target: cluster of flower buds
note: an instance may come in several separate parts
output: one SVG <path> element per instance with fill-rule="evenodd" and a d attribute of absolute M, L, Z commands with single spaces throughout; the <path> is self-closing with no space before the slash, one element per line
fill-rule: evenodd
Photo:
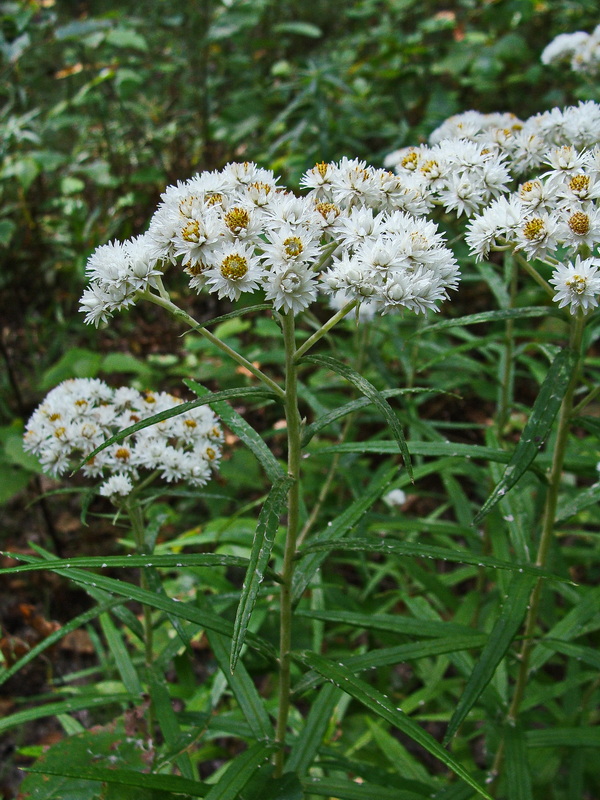
<path fill-rule="evenodd" d="M 105 441 L 124 429 L 161 412 L 176 408 L 184 401 L 165 392 L 141 392 L 127 387 L 114 389 L 99 379 L 73 379 L 62 383 L 51 391 L 29 419 L 24 436 L 24 448 L 36 455 L 47 472 L 59 476 L 74 468 L 89 454 Z M 167 482 L 185 481 L 195 486 L 202 486 L 208 481 L 220 458 L 220 446 L 223 436 L 217 417 L 207 406 L 199 406 L 140 430 L 121 441 L 110 445 L 85 463 L 83 471 L 88 477 L 105 479 L 99 490 L 103 496 L 126 496 L 131 492 L 142 470 L 156 472 Z"/>
<path fill-rule="evenodd" d="M 598 25 L 591 34 L 581 31 L 560 34 L 548 44 L 542 53 L 541 60 L 546 65 L 563 62 L 569 62 L 571 69 L 576 72 L 585 73 L 592 76 L 597 75 L 600 70 L 600 25 Z"/>
<path fill-rule="evenodd" d="M 80 303 L 89 323 L 99 324 L 114 312 L 133 304 L 143 293 L 162 291 L 162 275 L 169 265 L 178 265 L 188 278 L 189 287 L 196 292 L 216 293 L 218 297 L 236 300 L 243 294 L 258 292 L 277 310 L 298 314 L 323 294 L 331 300 L 343 290 L 347 299 L 367 304 L 379 314 L 405 307 L 417 312 L 432 308 L 458 283 L 458 269 L 454 258 L 434 225 L 423 218 L 432 204 L 413 176 L 397 176 L 387 170 L 370 168 L 362 161 L 343 159 L 338 163 L 320 164 L 307 172 L 301 182 L 307 193 L 300 197 L 280 186 L 274 174 L 251 163 L 231 163 L 220 171 L 206 172 L 167 188 L 145 234 L 129 242 L 104 244 L 91 256 L 86 269 L 90 282 Z"/>

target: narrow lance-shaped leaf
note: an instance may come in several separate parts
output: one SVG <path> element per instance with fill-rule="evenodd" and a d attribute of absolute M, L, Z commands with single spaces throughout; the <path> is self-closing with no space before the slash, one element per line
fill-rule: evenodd
<path fill-rule="evenodd" d="M 275 482 L 260 513 L 254 538 L 248 567 L 241 594 L 234 625 L 230 669 L 234 671 L 245 640 L 247 630 L 257 597 L 273 547 L 275 535 L 279 524 L 279 518 L 284 508 L 289 488 L 293 481 L 292 477 L 284 476 Z"/>
<path fill-rule="evenodd" d="M 34 766 L 25 768 L 26 772 L 54 775 L 108 783 L 117 785 L 128 786 L 161 792 L 167 792 L 189 795 L 193 797 L 205 797 L 210 788 L 206 784 L 175 775 L 148 774 L 133 770 L 115 769 L 106 767 L 78 765 L 74 768 L 65 762 L 64 768 L 58 769 L 46 766 L 38 768 Z"/>
<path fill-rule="evenodd" d="M 248 559 L 243 557 L 206 553 L 192 554 L 160 555 L 137 555 L 102 557 L 82 557 L 62 559 L 53 559 L 51 568 L 55 570 L 59 568 L 119 568 L 148 567 L 159 568 L 202 567 L 213 568 L 217 566 L 244 567 L 248 565 Z M 49 566 L 48 561 L 37 559 L 32 563 L 0 569 L 0 574 L 8 574 L 31 571 L 48 570 Z M 2 556 L 18 559 L 20 555 L 4 551 L 0 551 Z"/>
<path fill-rule="evenodd" d="M 307 356 L 301 361 L 307 361 L 327 368 L 343 377 L 368 398 L 379 408 L 391 429 L 401 454 L 408 473 L 412 481 L 413 475 L 410 455 L 404 435 L 396 414 L 380 391 L 356 371 L 334 358 L 327 356 Z"/>
<path fill-rule="evenodd" d="M 302 446 L 308 444 L 315 434 L 320 430 L 326 427 L 337 420 L 349 414 L 373 404 L 373 400 L 368 397 L 363 397 L 331 410 L 319 417 L 312 423 L 304 428 L 302 435 Z M 384 398 L 392 397 L 407 394 L 431 393 L 435 391 L 433 388 L 423 388 L 397 389 L 382 390 L 380 394 Z M 445 391 L 444 394 L 454 394 Z"/>
<path fill-rule="evenodd" d="M 417 331 L 414 335 L 422 335 L 420 334 L 456 327 L 512 319 L 522 319 L 540 317 L 546 317 L 550 315 L 560 316 L 560 311 L 545 307 L 533 307 L 527 307 L 497 310 L 488 312 L 483 312 L 454 319 L 447 319 L 423 328 Z"/>
<path fill-rule="evenodd" d="M 75 472 L 96 455 L 109 446 L 122 440 L 138 431 L 146 428 L 165 420 L 182 414 L 203 405 L 208 405 L 237 397 L 254 396 L 260 396 L 275 397 L 274 393 L 267 389 L 258 387 L 241 387 L 208 394 L 198 400 L 186 402 L 142 420 L 128 427 L 106 440 L 83 459 L 73 472 Z"/>
<path fill-rule="evenodd" d="M 452 738 L 481 694 L 492 679 L 499 664 L 520 628 L 527 609 L 533 580 L 526 575 L 516 575 L 511 582 L 499 616 L 482 651 L 481 656 L 472 673 L 451 719 L 444 739 L 446 743 Z"/>
<path fill-rule="evenodd" d="M 218 783 L 214 785 L 206 796 L 206 800 L 237 800 L 240 791 L 275 750 L 274 745 L 256 744 L 231 761 L 227 770 Z"/>
<path fill-rule="evenodd" d="M 357 677 L 348 669 L 315 653 L 305 652 L 293 656 L 320 674 L 327 680 L 333 683 L 378 716 L 395 726 L 447 766 L 459 777 L 484 798 L 491 800 L 491 796 L 471 776 L 440 744 L 415 721 L 399 710 L 387 696 Z"/>
<path fill-rule="evenodd" d="M 280 464 L 255 429 L 226 402 L 222 401 L 211 404 L 214 410 L 228 427 L 241 439 L 252 452 L 262 466 L 271 482 L 285 474 Z M 195 381 L 188 379 L 183 381 L 188 388 L 200 397 L 205 397 L 209 393 L 207 389 Z"/>
<path fill-rule="evenodd" d="M 555 358 L 540 389 L 527 424 L 500 481 L 496 486 L 473 521 L 477 524 L 517 482 L 530 466 L 549 433 L 571 378 L 576 359 L 574 353 L 569 349 L 563 349 Z"/>
<path fill-rule="evenodd" d="M 304 547 L 302 552 L 308 553 L 321 551 L 339 549 L 357 551 L 383 553 L 389 555 L 405 556 L 431 559 L 482 566 L 527 574 L 538 578 L 542 577 L 559 581 L 571 583 L 568 578 L 544 571 L 537 567 L 524 563 L 516 563 L 474 553 L 464 550 L 457 550 L 428 545 L 406 543 L 395 540 L 367 539 L 347 539 L 337 542 L 320 542 L 310 543 Z"/>
<path fill-rule="evenodd" d="M 506 762 L 509 767 L 505 772 L 506 780 L 507 796 L 514 800 L 533 800 L 531 776 L 528 763 L 526 741 L 520 726 L 506 724 L 504 731 L 504 738 L 506 750 Z"/>

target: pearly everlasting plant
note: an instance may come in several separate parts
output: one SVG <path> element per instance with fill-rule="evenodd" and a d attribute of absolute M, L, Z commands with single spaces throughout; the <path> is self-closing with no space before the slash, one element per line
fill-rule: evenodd
<path fill-rule="evenodd" d="M 336 164 L 318 164 L 301 179 L 308 193 L 300 197 L 280 186 L 273 173 L 249 163 L 229 164 L 219 172 L 204 173 L 167 188 L 144 236 L 122 243 L 113 242 L 99 247 L 89 259 L 86 271 L 90 282 L 80 302 L 88 323 L 98 324 L 142 297 L 152 300 L 165 295 L 163 280 L 168 269 L 177 268 L 187 276 L 189 289 L 196 293 L 206 292 L 231 300 L 258 293 L 278 311 L 299 314 L 322 296 L 333 299 L 341 290 L 354 306 L 365 302 L 378 314 L 406 308 L 419 313 L 436 307 L 458 283 L 459 271 L 453 255 L 434 225 L 422 218 L 431 206 L 430 194 L 420 182 L 373 168 L 360 161 L 344 159 Z"/>
<path fill-rule="evenodd" d="M 183 400 L 165 392 L 139 392 L 126 386 L 115 390 L 99 379 L 76 379 L 63 382 L 49 393 L 27 422 L 23 447 L 38 457 L 45 470 L 58 477 L 72 469 L 107 440 L 122 430 L 157 414 L 183 406 Z M 128 496 L 144 472 L 154 473 L 169 483 L 186 481 L 193 486 L 202 486 L 208 481 L 220 458 L 220 446 L 224 435 L 214 413 L 205 406 L 199 406 L 131 434 L 125 439 L 109 446 L 86 461 L 82 470 L 87 477 L 103 480 L 98 492 L 104 496 Z"/>

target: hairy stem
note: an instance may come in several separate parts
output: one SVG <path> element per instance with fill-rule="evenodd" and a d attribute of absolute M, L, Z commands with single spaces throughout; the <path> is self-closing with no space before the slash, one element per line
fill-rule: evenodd
<path fill-rule="evenodd" d="M 290 705 L 292 624 L 292 583 L 299 525 L 300 496 L 301 424 L 298 406 L 297 383 L 297 369 L 295 361 L 295 330 L 293 314 L 290 312 L 282 316 L 282 321 L 286 359 L 285 370 L 285 409 L 287 425 L 288 455 L 288 473 L 294 481 L 289 491 L 287 511 L 287 527 L 281 583 L 280 608 L 279 693 L 276 738 L 279 747 L 275 757 L 275 777 L 282 775 L 285 759 L 285 738 Z"/>

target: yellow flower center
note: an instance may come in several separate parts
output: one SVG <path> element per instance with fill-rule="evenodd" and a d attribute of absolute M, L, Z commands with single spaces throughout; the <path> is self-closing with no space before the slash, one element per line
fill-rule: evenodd
<path fill-rule="evenodd" d="M 331 203 L 322 202 L 316 204 L 316 209 L 325 219 L 329 214 L 333 213 L 335 217 L 339 216 L 340 210 L 335 204 Z"/>
<path fill-rule="evenodd" d="M 184 423 L 188 428 L 193 429 L 197 427 L 197 424 L 195 420 L 191 419 L 188 419 L 184 421 Z"/>
<path fill-rule="evenodd" d="M 540 185 L 539 181 L 527 181 L 521 186 L 520 193 L 522 197 L 528 194 L 533 191 L 536 187 Z"/>
<path fill-rule="evenodd" d="M 61 438 L 65 433 L 67 428 L 63 427 L 58 427 L 54 432 L 54 436 L 57 438 Z"/>
<path fill-rule="evenodd" d="M 155 403 L 156 399 L 153 393 L 148 391 L 145 395 L 145 402 L 151 404 Z"/>
<path fill-rule="evenodd" d="M 225 223 L 231 232 L 235 234 L 248 227 L 250 220 L 250 215 L 245 209 L 238 207 L 234 207 L 225 215 L 224 219 Z"/>
<path fill-rule="evenodd" d="M 193 265 L 190 261 L 184 268 L 184 272 L 191 276 L 197 276 L 202 274 L 209 266 L 201 261 L 194 263 Z"/>
<path fill-rule="evenodd" d="M 84 399 L 80 399 L 75 401 L 75 405 L 79 407 L 83 407 L 88 405 L 88 402 Z"/>
<path fill-rule="evenodd" d="M 57 412 L 55 412 L 49 415 L 49 420 L 53 422 L 58 420 L 61 419 L 61 414 Z"/>
<path fill-rule="evenodd" d="M 568 223 L 571 230 L 577 235 L 584 235 L 588 233 L 590 229 L 590 223 L 589 216 L 582 212 L 577 212 L 569 218 Z"/>
<path fill-rule="evenodd" d="M 215 193 L 206 198 L 206 205 L 211 206 L 217 205 L 222 203 L 223 197 L 221 193 Z"/>
<path fill-rule="evenodd" d="M 415 151 L 411 151 L 411 152 L 404 156 L 401 162 L 401 167 L 414 170 L 416 168 L 418 160 L 418 155 Z"/>
<path fill-rule="evenodd" d="M 303 252 L 304 248 L 301 239 L 295 236 L 286 239 L 283 243 L 286 253 L 288 257 L 293 258 L 297 257 Z"/>
<path fill-rule="evenodd" d="M 119 447 L 115 453 L 115 457 L 120 460 L 125 461 L 129 459 L 131 455 L 131 451 L 126 447 Z"/>
<path fill-rule="evenodd" d="M 569 187 L 571 191 L 576 192 L 587 191 L 589 187 L 590 181 L 589 176 L 583 175 L 575 175 L 570 179 L 569 183 Z"/>
<path fill-rule="evenodd" d="M 533 218 L 525 223 L 523 227 L 523 233 L 525 237 L 531 241 L 543 238 L 545 231 L 544 221 L 540 218 Z"/>
<path fill-rule="evenodd" d="M 323 178 L 326 176 L 327 170 L 329 165 L 325 162 L 320 162 L 315 165 L 315 168 Z"/>
<path fill-rule="evenodd" d="M 216 453 L 214 449 L 210 447 L 207 447 L 205 452 L 208 459 L 209 460 L 214 460 L 216 457 Z"/>
<path fill-rule="evenodd" d="M 432 171 L 438 167 L 438 162 L 435 160 L 429 160 L 422 165 L 421 169 L 421 173 L 422 172 L 426 175 L 430 175 Z"/>
<path fill-rule="evenodd" d="M 237 280 L 244 277 L 248 271 L 248 263 L 246 258 L 238 254 L 233 253 L 225 257 L 221 264 L 220 271 L 223 277 L 230 280 Z"/>
<path fill-rule="evenodd" d="M 192 220 L 183 227 L 182 232 L 182 238 L 189 242 L 198 243 L 200 238 L 200 227 L 198 221 Z"/>
<path fill-rule="evenodd" d="M 572 291 L 579 295 L 583 294 L 586 289 L 587 283 L 585 278 L 577 274 L 567 280 L 566 279 L 566 284 Z"/>

